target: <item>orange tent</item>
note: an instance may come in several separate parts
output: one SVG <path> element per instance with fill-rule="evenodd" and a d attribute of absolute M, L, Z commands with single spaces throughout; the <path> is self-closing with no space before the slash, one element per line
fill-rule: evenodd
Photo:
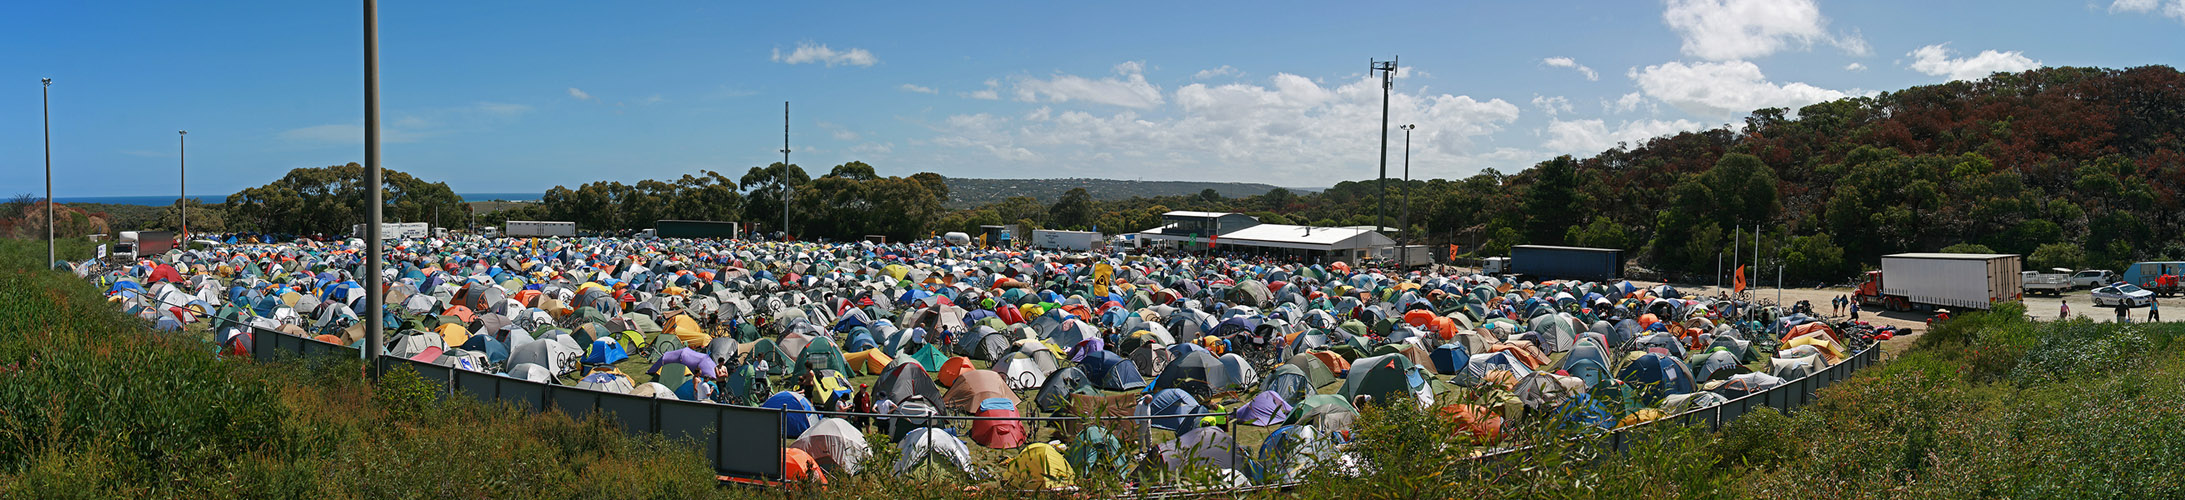
<path fill-rule="evenodd" d="M 1415 309 L 1403 314 L 1403 319 L 1406 324 L 1416 327 L 1425 327 L 1433 322 L 1433 320 L 1436 316 L 1433 312 L 1423 309 Z"/>
<path fill-rule="evenodd" d="M 472 337 L 465 327 L 459 324 L 451 323 L 441 324 L 436 330 L 436 333 L 440 335 L 447 346 L 460 346 L 464 344 Z"/>
<path fill-rule="evenodd" d="M 1317 358 L 1331 370 L 1339 374 L 1347 373 L 1350 368 L 1350 363 L 1340 355 L 1331 351 L 1319 350 L 1309 351 L 1315 358 Z"/>
<path fill-rule="evenodd" d="M 1500 415 L 1478 405 L 1457 404 L 1442 407 L 1441 412 L 1444 418 L 1457 425 L 1462 432 L 1471 435 L 1480 445 L 1491 445 L 1499 441 L 1503 419 Z"/>
<path fill-rule="evenodd" d="M 782 452 L 783 462 L 782 467 L 783 479 L 790 482 L 803 481 L 810 481 L 820 484 L 827 484 L 825 474 L 819 463 L 803 450 L 795 448 L 783 448 Z"/>
<path fill-rule="evenodd" d="M 955 356 L 944 362 L 938 372 L 939 376 L 937 382 L 944 386 L 953 386 L 956 381 L 962 374 L 976 370 L 969 358 L 962 356 Z"/>
<path fill-rule="evenodd" d="M 1549 359 L 1535 346 L 1512 343 L 1499 343 L 1489 347 L 1488 352 L 1508 352 L 1523 362 L 1527 364 L 1529 368 L 1537 368 L 1546 364 Z"/>

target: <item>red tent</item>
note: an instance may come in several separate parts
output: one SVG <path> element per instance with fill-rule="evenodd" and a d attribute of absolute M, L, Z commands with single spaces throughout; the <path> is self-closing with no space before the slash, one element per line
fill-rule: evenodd
<path fill-rule="evenodd" d="M 1022 446 L 1027 438 L 1027 433 L 1022 422 L 1017 420 L 978 420 L 973 423 L 971 435 L 974 442 L 991 449 L 1013 449 Z M 1020 417 L 1019 413 L 1012 409 L 1001 409 L 997 408 L 980 411 L 976 415 L 982 417 Z"/>

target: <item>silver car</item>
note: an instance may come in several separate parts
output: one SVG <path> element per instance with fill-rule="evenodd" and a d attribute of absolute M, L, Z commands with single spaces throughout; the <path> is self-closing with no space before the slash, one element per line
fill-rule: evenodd
<path fill-rule="evenodd" d="M 2143 307 L 2152 303 L 2155 299 L 2155 293 L 2128 283 L 2124 283 L 2101 287 L 2091 292 L 2094 305 L 2098 307 Z"/>

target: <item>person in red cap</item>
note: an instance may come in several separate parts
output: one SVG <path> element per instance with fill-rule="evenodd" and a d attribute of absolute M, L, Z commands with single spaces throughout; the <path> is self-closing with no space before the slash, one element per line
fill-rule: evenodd
<path fill-rule="evenodd" d="M 875 413 L 872 402 L 872 398 L 867 384 L 859 384 L 858 389 L 854 396 L 852 411 L 859 413 Z M 866 430 L 869 426 L 870 422 L 868 417 L 860 416 L 852 420 L 855 426 L 861 430 Z"/>

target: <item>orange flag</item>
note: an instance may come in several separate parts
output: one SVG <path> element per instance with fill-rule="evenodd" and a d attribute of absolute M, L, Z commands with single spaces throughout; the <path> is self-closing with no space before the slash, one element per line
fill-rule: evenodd
<path fill-rule="evenodd" d="M 1733 293 L 1741 293 L 1746 287 L 1745 266 L 1739 266 L 1735 272 L 1733 286 Z"/>
<path fill-rule="evenodd" d="M 1457 259 L 1459 254 L 1459 246 L 1452 243 L 1449 247 L 1448 259 L 1453 261 Z"/>

